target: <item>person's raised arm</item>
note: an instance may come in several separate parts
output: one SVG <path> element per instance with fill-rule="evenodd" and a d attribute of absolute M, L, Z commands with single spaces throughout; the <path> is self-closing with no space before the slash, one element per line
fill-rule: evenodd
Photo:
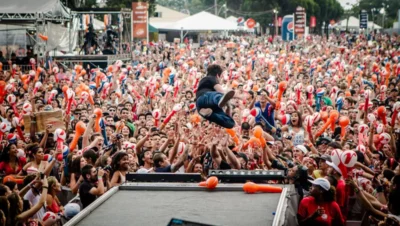
<path fill-rule="evenodd" d="M 275 100 L 271 98 L 267 95 L 266 97 L 267 101 L 271 104 L 274 109 L 275 109 L 276 104 Z"/>
<path fill-rule="evenodd" d="M 222 159 L 217 149 L 217 145 L 219 141 L 215 136 L 212 141 L 211 148 L 211 155 L 214 162 L 219 166 L 221 163 Z"/>
<path fill-rule="evenodd" d="M 369 132 L 370 132 L 369 137 L 368 145 L 371 152 L 375 152 L 376 150 L 376 149 L 373 142 L 373 137 L 375 130 L 374 126 L 371 126 Z"/>
<path fill-rule="evenodd" d="M 150 137 L 150 133 L 147 133 L 145 137 L 144 137 L 137 143 L 136 148 L 136 153 L 138 157 L 141 153 L 141 150 L 145 143 L 149 138 Z"/>
<path fill-rule="evenodd" d="M 160 148 L 160 152 L 163 152 L 164 153 L 168 146 L 170 142 L 174 142 L 173 136 L 171 136 L 169 135 L 167 140 L 164 142 Z"/>
<path fill-rule="evenodd" d="M 57 159 L 57 155 L 62 153 L 62 150 L 56 150 L 55 152 L 54 150 L 53 157 L 52 161 L 46 166 L 46 167 L 43 173 L 47 176 L 49 176 L 57 160 L 55 159 Z"/>
<path fill-rule="evenodd" d="M 82 178 L 84 177 L 80 176 L 77 182 L 75 178 L 75 173 L 71 173 L 70 178 L 70 182 L 69 186 L 71 190 L 72 194 L 77 194 L 79 189 L 80 184 L 82 183 L 84 179 Z"/>
<path fill-rule="evenodd" d="M 227 157 L 230 164 L 233 169 L 240 169 L 240 164 L 238 160 L 232 150 L 228 147 L 228 143 L 229 139 L 230 138 L 228 134 L 226 134 L 223 139 L 222 138 L 221 144 L 223 147 Z"/>
<path fill-rule="evenodd" d="M 181 135 L 182 134 L 178 133 L 176 138 L 175 141 L 173 148 L 169 154 L 169 161 L 172 163 L 175 158 L 175 156 L 176 156 L 180 141 Z"/>
<path fill-rule="evenodd" d="M 192 157 L 192 158 L 187 167 L 186 168 L 185 173 L 193 173 L 193 168 L 197 161 L 199 161 L 200 157 L 202 156 L 200 155 L 199 155 Z"/>
<path fill-rule="evenodd" d="M 187 160 L 188 156 L 189 148 L 188 146 L 190 145 L 186 145 L 184 152 L 179 157 L 176 163 L 177 164 L 172 165 L 171 168 L 172 166 L 171 170 L 172 172 L 176 172 L 183 164 L 184 166 L 184 162 Z"/>
<path fill-rule="evenodd" d="M 31 117 L 30 134 L 30 138 L 31 142 L 37 142 L 36 135 L 36 127 L 37 123 L 36 120 L 36 116 L 34 112 L 32 112 L 30 116 Z M 33 107 L 32 109 L 34 109 Z"/>
<path fill-rule="evenodd" d="M 372 213 L 377 216 L 386 217 L 387 215 L 378 210 L 375 209 L 365 196 L 363 192 L 358 188 L 358 186 L 354 180 L 355 179 L 347 179 L 346 182 L 348 184 L 353 188 L 355 193 L 357 197 L 361 202 L 362 206 L 367 210 L 368 210 Z"/>
<path fill-rule="evenodd" d="M 98 176 L 97 174 L 98 180 L 98 184 L 97 188 L 95 187 L 91 188 L 91 191 L 90 189 L 89 193 L 96 196 L 100 196 L 100 195 L 104 194 L 105 190 L 104 184 L 103 181 L 104 170 L 103 169 L 99 169 L 98 172 Z"/>
<path fill-rule="evenodd" d="M 49 130 L 49 128 L 50 130 L 52 126 L 53 125 L 49 124 L 47 126 L 46 124 L 46 129 L 43 137 L 39 145 L 40 147 L 44 149 L 46 145 L 49 133 L 50 133 Z"/>
<path fill-rule="evenodd" d="M 270 161 L 269 162 L 267 147 L 266 149 L 267 145 L 266 145 L 265 149 L 264 147 L 263 150 L 262 156 L 263 160 L 263 161 L 265 165 L 267 168 L 268 169 L 272 169 L 272 165 Z"/>
<path fill-rule="evenodd" d="M 88 146 L 89 144 L 89 136 L 92 134 L 94 122 L 95 122 L 96 115 L 95 114 L 91 115 L 91 116 L 89 120 L 89 122 L 84 133 L 82 137 L 82 149 Z"/>
<path fill-rule="evenodd" d="M 254 107 L 254 106 L 257 100 L 257 96 L 255 93 L 254 96 L 253 100 L 249 103 L 248 108 L 249 109 L 255 108 Z"/>
<path fill-rule="evenodd" d="M 263 153 L 265 152 L 266 153 L 269 160 L 272 161 L 276 160 L 275 156 L 273 156 L 272 152 L 268 145 L 265 145 L 265 149 L 264 149 L 265 151 Z"/>
<path fill-rule="evenodd" d="M 46 175 L 42 181 L 42 192 L 39 200 L 34 206 L 27 210 L 28 211 L 23 212 L 17 216 L 17 221 L 19 222 L 23 222 L 27 220 L 35 214 L 42 208 L 45 203 L 47 197 L 48 189 L 48 185 L 47 178 Z"/>
<path fill-rule="evenodd" d="M 368 167 L 363 164 L 359 162 L 356 162 L 355 166 L 356 168 L 360 168 L 367 173 L 371 175 L 374 175 L 374 171 Z"/>
<path fill-rule="evenodd" d="M 40 179 L 40 175 L 38 172 L 37 175 L 34 180 L 33 180 L 23 188 L 18 192 L 20 193 L 18 193 L 21 198 L 23 198 L 26 193 L 31 189 L 31 185 L 36 182 Z"/>

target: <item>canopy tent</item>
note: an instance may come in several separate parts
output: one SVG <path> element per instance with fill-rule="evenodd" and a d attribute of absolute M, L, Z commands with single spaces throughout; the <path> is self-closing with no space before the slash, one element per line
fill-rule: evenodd
<path fill-rule="evenodd" d="M 150 24 L 148 26 L 148 30 L 150 33 L 154 33 L 158 32 L 158 29 Z"/>
<path fill-rule="evenodd" d="M 42 14 L 44 19 L 50 20 L 53 19 L 57 20 L 60 19 L 66 19 L 70 18 L 70 10 L 66 7 L 58 0 L 36 0 L 32 1 L 22 0 L 2 0 L 0 6 L 0 20 L 36 20 L 37 18 L 36 12 Z"/>
<path fill-rule="evenodd" d="M 353 16 L 349 16 L 351 17 L 344 19 L 333 25 L 334 28 L 337 28 L 341 30 L 345 30 L 347 26 L 348 28 L 349 29 L 353 29 L 358 30 L 360 24 L 359 19 Z M 381 29 L 382 27 L 370 21 L 368 21 L 368 29 L 373 29 L 371 28 L 377 29 Z M 347 19 L 348 21 L 348 26 L 347 23 Z"/>
<path fill-rule="evenodd" d="M 197 31 L 219 31 L 236 30 L 238 26 L 234 23 L 225 19 L 203 11 L 203 12 L 198 13 L 189 17 L 185 18 L 173 23 L 152 23 L 152 25 L 160 30 L 174 30 Z"/>

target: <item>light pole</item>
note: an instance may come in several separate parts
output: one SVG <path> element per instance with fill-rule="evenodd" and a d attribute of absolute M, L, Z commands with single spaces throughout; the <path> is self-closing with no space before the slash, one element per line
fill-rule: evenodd
<path fill-rule="evenodd" d="M 377 12 L 377 9 L 376 8 L 372 8 L 371 10 L 372 16 L 372 32 L 374 32 L 374 22 L 375 12 Z"/>
<path fill-rule="evenodd" d="M 275 15 L 275 20 L 274 24 L 275 28 L 275 36 L 279 35 L 278 34 L 278 25 L 277 16 L 278 10 L 276 9 L 274 9 L 273 12 Z"/>
<path fill-rule="evenodd" d="M 384 29 L 385 15 L 385 8 L 383 7 L 380 11 L 380 12 L 382 15 L 382 29 Z"/>

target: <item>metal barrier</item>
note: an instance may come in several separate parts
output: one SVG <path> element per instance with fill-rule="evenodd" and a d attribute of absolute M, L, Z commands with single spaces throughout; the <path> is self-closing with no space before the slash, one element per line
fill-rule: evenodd
<path fill-rule="evenodd" d="M 18 65 L 18 66 L 24 74 L 24 72 L 29 72 L 27 71 L 32 70 L 32 66 L 30 65 Z M 6 64 L 8 65 L 3 64 L 3 70 L 5 71 L 9 71 L 10 69 L 10 65 Z"/>

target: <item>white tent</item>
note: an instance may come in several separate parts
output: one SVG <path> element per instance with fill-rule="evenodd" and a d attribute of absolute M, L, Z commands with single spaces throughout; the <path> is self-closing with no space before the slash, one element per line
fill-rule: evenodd
<path fill-rule="evenodd" d="M 198 13 L 189 17 L 182 19 L 174 23 L 169 23 L 151 24 L 159 29 L 164 30 L 174 30 L 197 31 L 219 31 L 236 30 L 238 26 L 234 23 L 225 19 L 203 11 L 203 12 Z"/>
<path fill-rule="evenodd" d="M 360 24 L 359 19 L 353 16 L 350 16 L 348 19 L 348 26 L 347 23 L 347 18 L 342 20 L 332 26 L 335 28 L 337 28 L 341 30 L 345 30 L 347 25 L 349 30 L 350 29 L 358 30 Z M 377 29 L 381 29 L 382 27 L 370 21 L 368 21 L 368 29 L 373 29 L 371 28 Z"/>
<path fill-rule="evenodd" d="M 0 9 L 0 14 L 14 14 L 14 16 L 10 17 L 3 15 L 7 19 L 17 18 L 22 15 L 17 14 L 29 14 L 42 13 L 48 18 L 58 18 L 62 17 L 66 18 L 70 18 L 70 9 L 66 7 L 58 0 L 33 0 L 29 1 L 25 0 L 1 0 Z"/>

